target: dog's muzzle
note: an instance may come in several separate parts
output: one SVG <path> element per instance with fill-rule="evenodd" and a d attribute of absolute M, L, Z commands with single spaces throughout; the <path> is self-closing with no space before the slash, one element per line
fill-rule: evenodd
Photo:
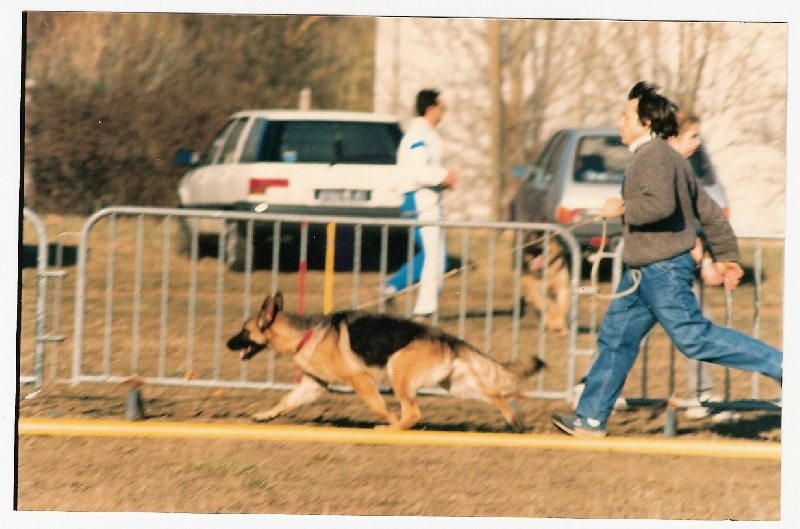
<path fill-rule="evenodd" d="M 237 351 L 241 351 L 240 356 L 242 360 L 248 360 L 267 347 L 266 344 L 258 344 L 250 340 L 247 332 L 243 331 L 242 333 L 236 335 L 229 339 L 226 345 L 230 350 Z"/>

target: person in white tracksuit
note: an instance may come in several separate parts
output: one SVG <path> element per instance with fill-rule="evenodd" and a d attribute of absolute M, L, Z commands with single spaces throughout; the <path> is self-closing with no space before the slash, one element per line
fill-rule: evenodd
<path fill-rule="evenodd" d="M 444 217 L 441 201 L 443 191 L 456 185 L 458 176 L 455 171 L 444 168 L 442 162 L 442 140 L 435 128 L 441 119 L 445 109 L 437 90 L 425 89 L 419 92 L 416 99 L 417 117 L 412 120 L 398 147 L 397 164 L 405 168 L 416 167 L 420 170 L 408 171 L 409 179 L 405 186 L 410 190 L 405 193 L 402 210 L 407 217 L 424 221 L 441 221 Z M 386 283 L 383 288 L 384 295 L 391 296 L 412 284 L 419 283 L 417 299 L 413 312 L 414 316 L 427 316 L 437 311 L 439 295 L 447 262 L 447 253 L 444 230 L 437 226 L 422 226 L 414 230 L 415 244 L 419 249 L 411 263 L 405 263 Z"/>

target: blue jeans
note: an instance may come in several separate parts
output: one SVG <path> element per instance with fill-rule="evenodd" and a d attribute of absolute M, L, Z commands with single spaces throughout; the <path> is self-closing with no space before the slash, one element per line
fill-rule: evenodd
<path fill-rule="evenodd" d="M 387 284 L 393 286 L 395 290 L 400 291 L 406 288 L 410 285 L 419 282 L 424 261 L 425 255 L 420 232 L 420 227 L 414 227 L 413 232 L 414 238 L 413 242 L 417 251 L 410 263 L 407 261 L 387 280 Z M 409 274 L 411 275 L 410 281 Z"/>
<path fill-rule="evenodd" d="M 625 380 L 637 357 L 641 340 L 656 323 L 660 323 L 677 348 L 687 357 L 747 371 L 759 372 L 781 383 L 783 353 L 765 343 L 734 330 L 716 325 L 704 317 L 691 288 L 694 280 L 694 263 L 688 252 L 678 256 L 641 267 L 641 283 L 634 293 L 612 300 L 602 322 L 598 337 L 598 355 L 585 381 L 585 387 L 576 410 L 577 415 L 598 420 L 604 426 L 623 387 Z M 626 270 L 617 290 L 622 292 L 633 285 L 630 270 Z"/>

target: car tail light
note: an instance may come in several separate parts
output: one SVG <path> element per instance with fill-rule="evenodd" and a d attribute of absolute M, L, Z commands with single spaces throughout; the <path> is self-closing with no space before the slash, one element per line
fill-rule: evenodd
<path fill-rule="evenodd" d="M 249 194 L 262 194 L 272 187 L 279 187 L 284 188 L 289 187 L 289 181 L 285 178 L 250 178 L 249 183 Z"/>
<path fill-rule="evenodd" d="M 592 237 L 589 241 L 589 246 L 594 248 L 598 248 L 603 244 L 608 244 L 609 240 L 607 237 L 604 242 L 603 238 L 599 236 L 594 236 L 596 237 Z"/>
<path fill-rule="evenodd" d="M 578 222 L 582 219 L 583 210 L 579 208 L 571 209 L 563 206 L 559 206 L 556 211 L 556 222 L 563 224 L 570 224 Z"/>

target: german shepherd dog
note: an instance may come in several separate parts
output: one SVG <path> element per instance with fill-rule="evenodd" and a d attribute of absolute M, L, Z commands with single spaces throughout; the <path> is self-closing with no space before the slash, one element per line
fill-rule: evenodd
<path fill-rule="evenodd" d="M 559 237 L 552 235 L 548 240 L 546 256 L 541 244 L 526 246 L 523 255 L 523 264 L 521 282 L 524 303 L 532 305 L 535 310 L 544 317 L 546 329 L 563 336 L 567 334 L 567 318 L 570 302 L 570 275 L 566 256 L 567 252 Z M 547 270 L 547 284 L 545 289 L 541 288 L 545 269 Z M 529 235 L 526 240 L 533 241 L 539 238 L 539 234 L 534 233 Z"/>
<path fill-rule="evenodd" d="M 270 345 L 277 353 L 292 356 L 303 372 L 302 380 L 271 409 L 252 415 L 255 421 L 268 421 L 300 405 L 312 402 L 323 394 L 329 384 L 337 382 L 349 385 L 368 407 L 388 424 L 379 427 L 398 430 L 409 429 L 420 421 L 421 415 L 416 399 L 417 391 L 423 387 L 441 386 L 454 396 L 478 399 L 496 406 L 514 432 L 524 431 L 524 424 L 507 399 L 518 396 L 520 381 L 546 366 L 539 357 L 526 356 L 507 364 L 502 364 L 486 356 L 465 341 L 436 328 L 417 322 L 388 315 L 354 311 L 337 312 L 326 316 L 307 317 L 283 312 L 283 295 L 278 293 L 266 298 L 259 313 L 246 320 L 241 331 L 227 341 L 227 348 L 240 352 L 241 360 L 247 360 Z M 400 418 L 388 410 L 376 383 L 386 374 L 401 407 Z"/>

